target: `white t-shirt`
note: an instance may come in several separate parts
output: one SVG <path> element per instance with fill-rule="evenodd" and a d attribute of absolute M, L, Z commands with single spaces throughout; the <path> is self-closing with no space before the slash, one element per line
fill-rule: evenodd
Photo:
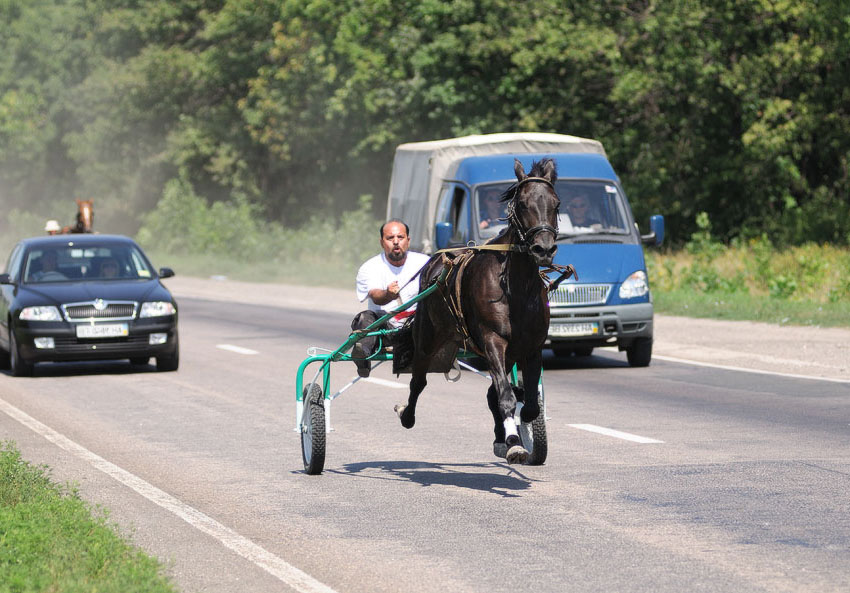
<path fill-rule="evenodd" d="M 430 260 L 429 256 L 418 252 L 408 251 L 405 263 L 401 266 L 394 266 L 382 253 L 367 260 L 359 269 L 356 279 L 356 294 L 360 302 L 368 301 L 368 309 L 383 315 L 397 308 L 403 303 L 415 297 L 419 292 L 420 277 L 410 282 L 412 277 Z M 368 291 L 376 288 L 385 289 L 394 281 L 398 282 L 401 291 L 399 298 L 384 305 L 376 305 L 368 295 Z M 411 308 L 390 320 L 390 325 L 397 327 L 402 325 L 404 321 L 416 308 L 415 303 Z"/>

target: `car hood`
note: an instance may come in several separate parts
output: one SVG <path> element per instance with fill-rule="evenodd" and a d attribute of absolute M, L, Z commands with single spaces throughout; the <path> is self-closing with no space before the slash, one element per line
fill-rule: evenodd
<path fill-rule="evenodd" d="M 575 268 L 580 283 L 602 283 L 617 284 L 623 282 L 629 275 L 638 270 L 645 270 L 645 264 L 641 245 L 631 244 L 605 244 L 601 243 L 583 244 L 559 243 L 554 262 L 561 265 L 571 264 Z M 573 283 L 574 279 L 567 281 Z"/>
<path fill-rule="evenodd" d="M 52 304 L 57 305 L 65 303 L 84 302 L 100 299 L 108 301 L 129 301 L 172 300 L 170 293 L 157 279 L 147 280 L 120 281 L 57 283 L 20 286 L 17 301 L 23 305 Z"/>

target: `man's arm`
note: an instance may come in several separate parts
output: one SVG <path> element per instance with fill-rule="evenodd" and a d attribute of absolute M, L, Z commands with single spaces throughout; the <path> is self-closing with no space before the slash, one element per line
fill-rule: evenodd
<path fill-rule="evenodd" d="M 394 281 L 385 289 L 377 288 L 369 289 L 368 294 L 369 298 L 376 304 L 380 306 L 387 304 L 391 302 L 399 297 L 399 289 L 398 282 Z"/>

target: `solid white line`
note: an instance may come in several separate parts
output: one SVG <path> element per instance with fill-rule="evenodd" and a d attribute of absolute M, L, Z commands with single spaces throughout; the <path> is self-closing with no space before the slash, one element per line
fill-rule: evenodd
<path fill-rule="evenodd" d="M 260 353 L 254 350 L 238 346 L 227 344 L 220 344 L 215 347 L 220 349 L 237 353 L 247 355 L 255 355 Z"/>
<path fill-rule="evenodd" d="M 612 429 L 589 424 L 569 424 L 568 426 L 578 429 L 596 433 L 642 444 L 648 444 L 665 443 L 663 441 L 619 431 Z"/>
<path fill-rule="evenodd" d="M 184 503 L 149 483 L 104 459 L 50 428 L 4 400 L 0 398 L 0 409 L 8 415 L 52 443 L 84 460 L 97 469 L 133 490 L 155 504 L 171 512 L 192 526 L 217 540 L 226 547 L 263 569 L 276 578 L 301 593 L 337 593 L 333 589 L 319 581 L 198 510 Z"/>
<path fill-rule="evenodd" d="M 386 380 L 378 378 L 369 377 L 361 379 L 364 381 L 392 388 L 401 389 L 407 389 L 408 385 L 401 383 L 393 381 Z"/>
<path fill-rule="evenodd" d="M 850 383 L 850 379 L 845 379 L 829 378 L 807 375 L 785 373 L 755 369 L 708 363 L 685 359 L 676 358 L 667 356 L 653 355 L 653 359 L 704 367 L 715 368 L 725 370 L 778 376 L 782 377 L 842 383 Z"/>

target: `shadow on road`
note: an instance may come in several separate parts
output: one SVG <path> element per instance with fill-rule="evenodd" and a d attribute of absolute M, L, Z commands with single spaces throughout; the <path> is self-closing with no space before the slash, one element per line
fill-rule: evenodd
<path fill-rule="evenodd" d="M 529 489 L 534 480 L 525 476 L 514 467 L 504 463 L 481 463 L 459 464 L 406 461 L 372 461 L 347 464 L 340 470 L 326 469 L 325 472 L 345 476 L 353 476 L 372 479 L 395 480 L 403 480 L 426 486 L 449 486 L 481 491 L 505 497 L 516 497 L 521 492 Z"/>
<path fill-rule="evenodd" d="M 114 360 L 102 361 L 40 363 L 35 365 L 32 379 L 79 376 L 88 375 L 120 375 L 157 372 L 155 365 L 149 363 L 144 365 L 132 365 L 128 361 Z M 0 373 L 11 376 L 11 371 L 5 370 Z"/>

